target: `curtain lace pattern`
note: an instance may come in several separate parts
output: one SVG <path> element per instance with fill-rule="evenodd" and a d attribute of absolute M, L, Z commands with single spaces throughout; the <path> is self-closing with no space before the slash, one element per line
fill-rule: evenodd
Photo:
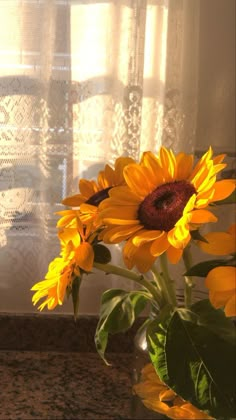
<path fill-rule="evenodd" d="M 62 209 L 61 199 L 78 191 L 78 177 L 94 178 L 105 163 L 112 163 L 118 155 L 129 156 L 137 159 L 144 150 L 157 151 L 162 144 L 176 151 L 193 152 L 195 144 L 197 101 L 198 17 L 198 1 L 192 0 L 96 0 L 75 1 L 71 0 L 2 0 L 0 6 L 0 205 L 0 310 L 5 311 L 32 311 L 30 286 L 44 277 L 49 261 L 57 255 L 58 247 L 55 212 Z M 82 289 L 81 312 L 97 312 L 99 292 L 105 287 L 104 280 L 86 281 Z M 112 278 L 111 283 L 123 287 L 122 281 Z M 71 310 L 70 306 L 64 305 L 63 311 Z"/>

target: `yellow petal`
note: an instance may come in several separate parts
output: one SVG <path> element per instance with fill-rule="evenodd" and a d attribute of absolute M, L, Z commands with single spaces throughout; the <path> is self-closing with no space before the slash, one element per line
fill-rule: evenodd
<path fill-rule="evenodd" d="M 69 265 L 68 267 L 65 271 L 60 277 L 59 282 L 58 280 L 57 291 L 58 303 L 61 305 L 63 303 L 66 290 L 67 286 L 70 284 L 71 280 L 72 269 Z"/>
<path fill-rule="evenodd" d="M 182 257 L 183 251 L 182 249 L 178 249 L 172 246 L 170 246 L 167 250 L 167 256 L 169 260 L 172 264 L 174 264 L 178 263 L 181 257 Z"/>
<path fill-rule="evenodd" d="M 87 198 L 88 199 L 92 196 L 97 192 L 100 190 L 95 182 L 96 181 L 90 181 L 86 179 L 81 179 L 79 182 L 79 188 L 83 196 Z"/>
<path fill-rule="evenodd" d="M 154 240 L 163 235 L 163 233 L 162 231 L 154 230 L 144 230 L 142 229 L 137 233 L 133 239 L 133 244 L 138 247 L 143 244 Z"/>
<path fill-rule="evenodd" d="M 168 241 L 166 232 L 162 232 L 162 234 L 156 239 L 154 241 L 150 249 L 151 254 L 156 257 L 160 255 L 166 251 L 169 246 L 169 242 Z"/>
<path fill-rule="evenodd" d="M 225 306 L 224 310 L 227 317 L 232 317 L 236 316 L 236 294 L 234 293 L 228 301 Z"/>
<path fill-rule="evenodd" d="M 234 294 L 234 290 L 224 291 L 218 291 L 210 290 L 209 293 L 209 299 L 212 305 L 213 306 L 217 309 L 224 307 L 230 299 Z"/>
<path fill-rule="evenodd" d="M 120 157 L 116 159 L 115 164 L 115 180 L 114 185 L 122 185 L 120 184 L 124 183 L 124 175 L 123 173 L 125 166 L 129 165 L 127 164 L 135 163 L 135 162 L 132 158 L 126 157 Z"/>
<path fill-rule="evenodd" d="M 76 228 L 66 228 L 58 232 L 58 236 L 61 241 L 65 244 L 69 242 L 69 241 L 73 241 L 72 242 L 75 247 L 77 247 L 80 245 L 81 239 L 79 234 Z"/>
<path fill-rule="evenodd" d="M 132 191 L 126 186 L 118 186 L 120 187 L 115 187 L 110 190 L 109 191 L 109 196 L 111 197 L 113 205 L 127 205 L 127 201 L 128 199 L 129 205 L 139 205 L 141 201 L 140 197 L 139 197 Z M 100 206 L 103 208 L 107 207 L 110 205 L 110 201 L 107 199 L 102 202 Z"/>
<path fill-rule="evenodd" d="M 222 154 L 215 156 L 213 159 L 213 161 L 215 165 L 221 163 L 224 159 L 226 156 L 226 154 Z"/>
<path fill-rule="evenodd" d="M 228 232 L 230 235 L 234 236 L 235 240 L 236 238 L 236 223 L 233 224 L 229 227 Z"/>
<path fill-rule="evenodd" d="M 145 243 L 145 244 L 139 247 L 134 255 L 133 261 L 137 268 L 140 273 L 145 273 L 150 270 L 156 258 L 150 252 L 150 243 Z"/>
<path fill-rule="evenodd" d="M 131 190 L 132 191 L 142 199 L 152 191 L 153 187 L 153 185 L 149 182 L 151 182 L 150 175 L 148 170 L 146 167 L 142 167 L 137 164 L 133 164 L 126 166 L 124 169 L 124 176 L 127 184 Z"/>
<path fill-rule="evenodd" d="M 94 258 L 94 252 L 92 246 L 87 242 L 83 242 L 77 249 L 76 251 L 75 258 L 77 265 L 84 270 L 89 272 L 90 271 L 92 270 Z"/>
<path fill-rule="evenodd" d="M 187 180 L 189 177 L 191 173 L 193 164 L 193 155 L 185 155 L 187 154 L 180 152 L 176 157 L 177 166 L 177 170 L 176 179 L 179 180 Z"/>
<path fill-rule="evenodd" d="M 208 150 L 201 158 L 197 163 L 195 166 L 193 171 L 189 179 L 192 180 L 201 168 L 207 165 L 207 164 L 210 160 L 212 156 L 213 152 L 211 146 L 210 146 Z"/>
<path fill-rule="evenodd" d="M 62 204 L 66 205 L 67 206 L 75 207 L 79 207 L 81 203 L 82 203 L 87 199 L 81 194 L 75 194 L 75 195 L 68 197 L 62 200 Z"/>
<path fill-rule="evenodd" d="M 150 398 L 154 397 L 154 398 L 158 399 L 159 392 L 163 389 L 163 385 L 156 384 L 155 382 L 151 381 L 143 381 L 139 383 L 138 383 L 133 386 L 133 389 L 137 395 L 141 398 Z"/>
<path fill-rule="evenodd" d="M 169 406 L 163 402 L 159 401 L 155 399 L 151 399 L 145 400 L 147 399 L 143 400 L 142 399 L 143 404 L 149 409 L 157 412 L 162 414 L 166 414 L 168 412 L 169 408 Z"/>
<path fill-rule="evenodd" d="M 199 210 L 192 211 L 191 218 L 191 223 L 198 224 L 204 223 L 215 222 L 217 221 L 217 219 L 210 211 L 201 209 Z"/>
<path fill-rule="evenodd" d="M 136 206 L 132 206 L 126 205 L 125 207 L 117 205 L 117 206 L 110 205 L 110 206 L 102 210 L 101 211 L 101 216 L 105 223 L 120 224 L 120 221 L 122 219 L 131 221 L 131 225 L 134 222 L 140 223 L 138 219 L 137 211 L 137 207 Z M 112 222 L 108 221 L 108 219 L 113 220 Z M 119 222 L 116 222 L 116 219 L 119 220 Z"/>
<path fill-rule="evenodd" d="M 191 238 L 190 235 L 189 230 L 186 225 L 186 224 L 183 223 L 176 226 L 170 231 L 168 233 L 168 240 L 171 245 L 176 248 L 181 249 L 185 248 L 189 242 Z"/>
<path fill-rule="evenodd" d="M 142 156 L 141 163 L 144 166 L 148 168 L 151 177 L 153 181 L 153 185 L 158 186 L 164 183 L 165 181 L 164 172 L 157 158 L 153 153 L 148 151 L 149 152 L 144 152 Z"/>
<path fill-rule="evenodd" d="M 161 391 L 159 395 L 160 402 L 161 401 L 173 401 L 173 399 L 174 399 L 176 395 L 174 391 L 170 389 L 166 389 L 166 390 Z"/>
<path fill-rule="evenodd" d="M 175 419 L 180 419 L 187 420 L 185 419 L 191 420 L 189 419 L 194 419 L 194 417 L 190 411 L 183 408 L 181 407 L 183 406 L 174 406 L 168 409 L 167 414 L 168 418 Z"/>
<path fill-rule="evenodd" d="M 114 171 L 109 165 L 105 165 L 105 166 L 104 170 L 99 172 L 97 179 L 98 185 L 101 190 L 105 189 L 113 185 L 114 185 L 115 180 L 114 177 Z"/>
<path fill-rule="evenodd" d="M 110 227 L 106 229 L 105 228 L 101 234 L 101 237 L 105 243 L 119 243 L 127 239 L 134 233 L 142 227 L 136 225 L 132 226 L 120 226 Z"/>
<path fill-rule="evenodd" d="M 216 181 L 214 188 L 215 189 L 214 194 L 212 199 L 213 203 L 215 201 L 222 200 L 226 198 L 232 194 L 235 189 L 235 180 L 222 180 L 217 182 Z"/>
<path fill-rule="evenodd" d="M 174 155 L 172 151 L 171 150 L 167 150 L 165 147 L 161 147 L 159 152 L 160 160 L 162 168 L 165 172 L 165 182 L 171 181 L 175 179 L 176 169 L 176 160 Z"/>
<path fill-rule="evenodd" d="M 236 286 L 236 267 L 228 266 L 220 266 L 211 270 L 208 274 L 206 278 L 205 283 L 206 287 L 214 291 L 221 291 L 234 290 Z"/>
<path fill-rule="evenodd" d="M 208 234 L 204 235 L 204 237 L 207 241 L 207 243 L 202 241 L 198 241 L 197 243 L 200 248 L 205 252 L 214 255 L 227 255 L 236 252 L 236 248 L 235 237 L 232 235 L 226 232 L 209 232 Z"/>

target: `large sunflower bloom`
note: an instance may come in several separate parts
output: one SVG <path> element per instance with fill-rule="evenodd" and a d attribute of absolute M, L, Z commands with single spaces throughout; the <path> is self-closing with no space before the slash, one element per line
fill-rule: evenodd
<path fill-rule="evenodd" d="M 105 243 L 116 243 L 127 240 L 123 250 L 124 261 L 130 270 L 135 264 L 141 273 L 149 270 L 156 257 L 160 255 L 166 251 L 169 259 L 172 263 L 178 262 L 182 255 L 183 250 L 191 239 L 190 231 L 196 229 L 205 223 L 218 221 L 216 217 L 206 207 L 213 202 L 224 199 L 232 193 L 235 187 L 235 182 L 231 180 L 216 181 L 216 174 L 227 165 L 221 163 L 226 155 L 219 155 L 213 158 L 211 146 L 193 168 L 193 156 L 180 152 L 176 157 L 172 151 L 162 147 L 157 157 L 151 152 L 144 152 L 140 164 L 129 164 L 124 169 L 124 177 L 127 185 L 113 188 L 109 192 L 110 197 L 100 204 L 101 215 L 103 222 L 108 227 L 103 231 L 102 238 Z"/>
<path fill-rule="evenodd" d="M 184 419 L 182 420 L 191 419 L 213 419 L 205 413 L 201 411 L 190 403 L 184 400 L 180 397 L 166 385 L 162 382 L 155 371 L 153 366 L 150 362 L 142 369 L 140 382 L 133 386 L 134 393 L 138 395 L 142 400 L 143 404 L 149 409 L 165 415 L 166 416 L 172 419 Z"/>
<path fill-rule="evenodd" d="M 134 162 L 133 158 L 125 157 L 118 157 L 115 162 L 114 169 L 107 164 L 103 170 L 99 172 L 98 176 L 96 181 L 92 180 L 82 179 L 79 182 L 79 187 L 80 193 L 66 198 L 61 202 L 65 205 L 75 207 L 80 207 L 81 217 L 84 223 L 86 223 L 97 218 L 97 210 L 99 205 L 105 198 L 110 197 L 108 193 L 111 188 L 115 186 L 124 185 L 125 183 L 123 174 L 123 170 L 126 165 Z"/>
<path fill-rule="evenodd" d="M 84 227 L 78 216 L 72 219 L 72 226 L 60 230 L 59 235 L 58 233 L 61 243 L 61 252 L 60 257 L 55 258 L 50 264 L 44 280 L 39 282 L 32 287 L 31 290 L 36 291 L 32 298 L 34 306 L 40 299 L 45 298 L 44 302 L 37 308 L 42 310 L 46 305 L 50 311 L 58 305 L 62 305 L 65 295 L 66 290 L 72 283 L 76 277 L 81 277 L 83 271 L 88 272 L 92 270 L 94 258 L 94 253 L 92 244 L 94 237 L 91 231 L 91 226 Z M 61 225 L 63 225 L 61 218 Z M 76 219 L 76 226 L 74 225 Z"/>

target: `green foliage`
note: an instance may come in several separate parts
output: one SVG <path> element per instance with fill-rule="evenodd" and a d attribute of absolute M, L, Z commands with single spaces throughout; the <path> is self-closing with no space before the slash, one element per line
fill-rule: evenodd
<path fill-rule="evenodd" d="M 209 242 L 200 234 L 199 230 L 194 230 L 190 231 L 191 238 L 194 240 L 197 240 L 207 243 Z"/>
<path fill-rule="evenodd" d="M 82 279 L 82 277 L 77 277 L 79 276 L 75 277 L 72 283 L 71 290 L 73 306 L 74 315 L 74 319 L 76 320 L 78 315 L 79 305 L 79 295 L 80 287 Z"/>
<path fill-rule="evenodd" d="M 221 310 L 214 309 L 208 300 L 202 300 L 191 307 L 191 310 L 177 307 L 174 311 L 167 307 L 149 326 L 147 332 L 149 351 L 152 362 L 160 378 L 172 389 L 183 398 L 202 410 L 217 418 L 222 417 L 233 417 L 236 411 L 235 398 L 236 349 L 235 328 L 232 320 L 228 319 Z"/>
<path fill-rule="evenodd" d="M 95 343 L 98 352 L 104 361 L 108 364 L 104 356 L 106 350 L 109 334 L 114 334 L 128 330 L 133 324 L 138 315 L 142 312 L 146 305 L 147 301 L 150 297 L 147 293 L 141 290 L 128 292 L 120 289 L 110 289 L 103 293 L 100 310 L 100 316 L 95 335 Z"/>
<path fill-rule="evenodd" d="M 184 276 L 191 276 L 206 277 L 209 272 L 210 271 L 215 268 L 219 266 L 224 266 L 235 265 L 235 261 L 233 259 L 229 260 L 217 259 L 212 259 L 214 260 L 210 260 L 202 262 L 201 262 L 193 266 L 188 270 L 184 274 Z"/>

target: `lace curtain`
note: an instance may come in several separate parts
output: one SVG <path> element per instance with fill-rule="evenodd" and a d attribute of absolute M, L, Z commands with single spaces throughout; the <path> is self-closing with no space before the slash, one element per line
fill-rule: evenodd
<path fill-rule="evenodd" d="M 195 143 L 197 100 L 197 82 L 199 1 L 192 0 L 1 0 L 0 9 L 0 270 L 0 310 L 10 312 L 33 312 L 30 288 L 36 282 L 44 278 L 49 261 L 57 255 L 59 248 L 55 228 L 57 217 L 54 213 L 62 209 L 61 198 L 76 192 L 78 177 L 93 178 L 106 162 L 112 163 L 118 155 L 130 156 L 137 159 L 143 150 L 157 151 L 162 144 L 177 151 L 183 149 L 187 152 L 193 151 Z M 81 313 L 96 313 L 101 291 L 112 285 L 124 286 L 124 282 L 114 278 L 108 279 L 94 275 L 88 277 L 82 288 Z M 71 313 L 71 303 L 62 306 L 62 311 Z"/>

